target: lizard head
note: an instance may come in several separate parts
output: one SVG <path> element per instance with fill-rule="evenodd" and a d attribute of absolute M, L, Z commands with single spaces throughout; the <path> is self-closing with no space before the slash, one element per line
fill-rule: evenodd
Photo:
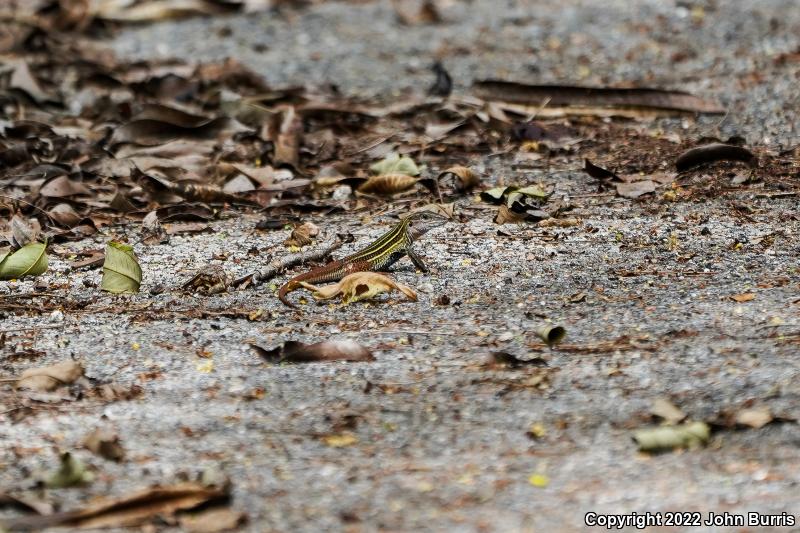
<path fill-rule="evenodd" d="M 409 231 L 414 239 L 416 239 L 433 229 L 442 225 L 451 218 L 441 213 L 425 210 L 413 212 L 403 218 L 408 221 L 408 225 Z"/>

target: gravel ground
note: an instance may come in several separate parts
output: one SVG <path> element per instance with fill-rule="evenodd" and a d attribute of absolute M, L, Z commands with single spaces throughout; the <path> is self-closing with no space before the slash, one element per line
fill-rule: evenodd
<path fill-rule="evenodd" d="M 46 286 L 55 296 L 86 302 L 85 309 L 3 316 L 2 329 L 8 329 L 7 349 L 25 342 L 45 355 L 1 363 L 5 376 L 72 356 L 81 358 L 91 379 L 143 387 L 141 399 L 99 405 L 81 400 L 0 426 L 0 437 L 16 444 L 0 448 L 0 486 L 20 490 L 56 464 L 58 451 L 71 450 L 98 470 L 98 480 L 87 488 L 53 490 L 44 495 L 69 509 L 96 495 L 121 495 L 152 483 L 169 483 L 211 468 L 232 480 L 235 506 L 248 514 L 250 531 L 573 531 L 583 529 L 583 514 L 670 511 L 800 513 L 799 347 L 800 315 L 797 197 L 769 197 L 756 185 L 679 202 L 629 200 L 596 194 L 576 154 L 556 158 L 543 168 L 517 170 L 521 155 L 473 160 L 489 184 L 498 180 L 537 182 L 572 201 L 580 226 L 560 228 L 492 224 L 494 209 L 465 198 L 457 208 L 467 222 L 450 222 L 425 236 L 419 247 L 432 269 L 428 276 L 414 272 L 407 260 L 399 264 L 395 277 L 421 291 L 417 304 L 392 297 L 369 305 L 304 305 L 298 313 L 282 307 L 269 288 L 193 297 L 173 291 L 150 294 L 156 286 L 174 287 L 208 264 L 218 264 L 235 278 L 281 251 L 286 232 L 255 231 L 256 216 L 233 214 L 210 225 L 214 232 L 173 236 L 169 244 L 136 248 L 146 276 L 139 296 L 115 297 L 98 293 L 100 271 L 70 272 L 66 253 L 99 247 L 115 234 L 137 239 L 138 227 L 114 227 L 86 241 L 66 245 L 39 279 L 0 285 L 1 296 Z M 122 32 L 112 44 L 117 53 L 143 58 L 163 54 L 206 59 L 233 56 L 247 63 L 276 85 L 334 82 L 346 92 L 384 96 L 431 83 L 427 65 L 438 53 L 459 83 L 490 76 L 534 82 L 633 83 L 685 89 L 723 101 L 732 111 L 723 119 L 630 123 L 630 128 L 693 135 L 742 135 L 752 144 L 774 151 L 797 142 L 799 61 L 776 63 L 775 58 L 800 47 L 800 12 L 791 1 L 676 3 L 651 1 L 590 3 L 573 0 L 558 3 L 520 2 L 501 10 L 492 2 L 443 2 L 444 25 L 397 26 L 389 2 L 328 3 L 302 11 L 154 24 Z M 650 402 L 663 395 L 696 420 L 716 421 L 747 406 L 768 406 L 778 421 L 759 429 L 719 428 L 705 449 L 652 456 L 638 454 L 630 430 L 651 424 Z M 329 338 L 351 338 L 373 349 L 377 362 L 270 366 L 247 348 L 250 341 L 269 347 L 291 339 L 313 342 Z M 112 464 L 77 448 L 88 429 L 103 423 L 118 430 L 129 460 Z M 367 224 L 342 215 L 311 218 L 330 232 L 352 230 L 358 247 L 378 236 L 392 221 L 378 217 Z M 526 359 L 540 357 L 548 365 L 501 371 L 480 367 L 488 353 L 503 350 Z M 549 350 L 532 333 L 542 323 L 562 324 L 569 331 L 565 346 Z M 319 437 L 345 430 L 358 440 L 347 447 L 330 447 Z M 770 528 L 675 528 L 662 530 L 766 531 Z M 729 297 L 751 291 L 756 298 L 740 304 Z M 539 439 L 526 435 L 533 423 L 544 428 Z M 547 476 L 543 487 L 528 481 L 532 474 Z M 449 305 L 433 303 L 443 294 Z"/>

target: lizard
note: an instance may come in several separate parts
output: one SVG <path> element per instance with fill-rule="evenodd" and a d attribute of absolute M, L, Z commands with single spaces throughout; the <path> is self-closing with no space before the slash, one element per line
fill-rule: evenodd
<path fill-rule="evenodd" d="M 301 286 L 301 282 L 316 283 L 337 281 L 354 272 L 386 270 L 402 258 L 407 255 L 417 269 L 427 274 L 428 269 L 423 260 L 413 249 L 413 242 L 431 229 L 445 221 L 448 217 L 429 211 L 418 211 L 407 216 L 367 247 L 348 256 L 293 277 L 286 282 L 278 291 L 278 298 L 287 306 L 294 308 L 297 307 L 287 299 L 287 294 Z"/>

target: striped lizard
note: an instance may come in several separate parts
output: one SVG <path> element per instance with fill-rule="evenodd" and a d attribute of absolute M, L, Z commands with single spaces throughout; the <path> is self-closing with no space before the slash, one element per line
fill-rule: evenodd
<path fill-rule="evenodd" d="M 278 297 L 285 305 L 295 308 L 293 304 L 287 300 L 287 294 L 301 286 L 301 282 L 316 283 L 337 281 L 354 272 L 386 270 L 403 257 L 407 255 L 417 269 L 423 272 L 429 272 L 421 257 L 415 253 L 412 247 L 414 241 L 434 227 L 444 222 L 448 218 L 443 215 L 429 211 L 419 211 L 402 218 L 400 222 L 367 247 L 353 254 L 291 278 L 279 289 Z"/>

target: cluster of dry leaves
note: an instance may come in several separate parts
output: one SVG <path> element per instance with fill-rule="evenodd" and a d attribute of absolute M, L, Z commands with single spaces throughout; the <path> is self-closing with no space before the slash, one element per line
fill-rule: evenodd
<path fill-rule="evenodd" d="M 581 140 L 564 134 L 565 127 L 524 120 L 529 116 L 602 115 L 631 115 L 721 111 L 718 105 L 686 94 L 654 90 L 600 89 L 589 91 L 576 88 L 531 86 L 497 81 L 476 83 L 472 95 L 413 97 L 386 105 L 375 102 L 356 102 L 330 90 L 267 87 L 261 77 L 236 62 L 198 65 L 182 61 L 120 62 L 98 45 L 63 31 L 85 30 L 99 20 L 114 20 L 157 3 L 73 2 L 46 2 L 27 18 L 15 12 L 0 41 L 3 75 L 0 79 L 0 103 L 9 119 L 0 122 L 0 183 L 6 193 L 0 202 L 0 210 L 38 218 L 50 240 L 77 239 L 90 235 L 102 226 L 118 220 L 141 220 L 150 213 L 149 228 L 161 221 L 205 222 L 219 215 L 220 205 L 264 208 L 273 213 L 356 208 L 375 205 L 374 197 L 400 194 L 422 185 L 443 201 L 439 183 L 429 169 L 376 170 L 374 163 L 394 154 L 423 160 L 455 177 L 453 191 L 461 194 L 478 185 L 478 178 L 466 167 L 455 165 L 477 154 L 512 152 L 521 144 L 541 143 L 547 151 L 572 148 Z M 527 216 L 533 207 L 518 199 L 505 203 L 499 222 L 541 219 L 543 213 Z M 246 2 L 202 2 L 220 9 L 241 9 Z M 434 93 L 449 94 L 448 82 L 436 81 Z M 192 224 L 177 230 L 198 230 Z"/>

